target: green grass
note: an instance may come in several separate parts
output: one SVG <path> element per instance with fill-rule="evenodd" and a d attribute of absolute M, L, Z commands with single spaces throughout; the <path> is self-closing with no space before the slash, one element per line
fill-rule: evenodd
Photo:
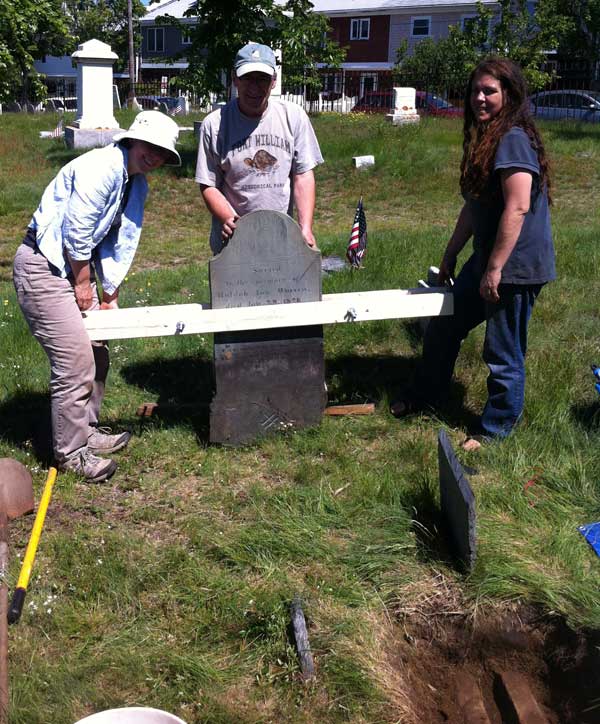
<path fill-rule="evenodd" d="M 600 413 L 588 364 L 600 360 L 598 301 L 600 128 L 548 124 L 542 128 L 555 174 L 553 222 L 560 279 L 543 291 L 531 322 L 525 418 L 512 438 L 463 459 L 480 470 L 472 480 L 477 500 L 479 548 L 476 569 L 467 577 L 455 571 L 439 534 L 436 434 L 442 424 L 457 443 L 485 399 L 485 370 L 481 361 L 481 329 L 470 335 L 459 358 L 451 408 L 443 420 L 426 416 L 398 423 L 387 412 L 388 402 L 407 379 L 418 360 L 419 342 L 410 324 L 397 320 L 325 328 L 327 378 L 330 402 L 374 401 L 377 413 L 368 417 L 325 419 L 317 429 L 290 432 L 235 450 L 207 444 L 207 405 L 211 397 L 211 336 L 118 341 L 112 344 L 112 367 L 104 410 L 106 425 L 131 427 L 136 435 L 109 485 L 86 486 L 67 473 L 58 477 L 21 623 L 10 630 L 11 722 L 18 724 L 68 724 L 88 713 L 115 706 L 146 705 L 170 710 L 189 722 L 417 722 L 404 672 L 396 666 L 391 643 L 402 636 L 401 618 L 435 603 L 442 611 L 461 607 L 480 616 L 506 602 L 532 603 L 567 618 L 573 626 L 600 627 L 599 562 L 577 531 L 577 525 L 600 519 Z M 327 164 L 317 170 L 316 236 L 324 253 L 343 255 L 358 196 L 363 195 L 369 224 L 369 247 L 365 270 L 343 272 L 324 278 L 324 292 L 410 287 L 439 259 L 461 204 L 457 184 L 461 134 L 458 122 L 438 118 L 411 128 L 394 128 L 381 119 L 352 114 L 313 119 Z M 71 155 L 58 141 L 38 140 L 38 131 L 54 127 L 57 117 L 4 114 L 0 126 L 0 455 L 16 457 L 31 468 L 38 497 L 48 464 L 48 364 L 20 315 L 10 279 L 12 258 L 46 183 Z M 182 134 L 183 168 L 154 173 L 141 246 L 121 296 L 122 307 L 207 300 L 208 218 L 193 180 L 195 145 L 191 132 Z M 288 607 L 296 592 L 303 598 L 318 672 L 317 683 L 303 687 L 288 630 Z M 15 581 L 32 520 L 11 522 L 11 587 Z M 134 414 L 140 402 L 157 401 L 173 405 L 164 417 L 142 421 Z M 351 169 L 351 155 L 375 154 L 377 166 L 361 173 Z"/>

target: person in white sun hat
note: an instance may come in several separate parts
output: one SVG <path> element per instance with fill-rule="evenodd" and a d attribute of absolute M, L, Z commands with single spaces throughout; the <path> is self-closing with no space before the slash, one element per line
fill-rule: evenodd
<path fill-rule="evenodd" d="M 195 180 L 199 185 L 205 203 L 213 218 L 210 240 L 212 252 L 219 253 L 235 231 L 237 218 L 256 210 L 275 210 L 292 215 L 294 205 L 305 242 L 312 247 L 317 246 L 312 227 L 315 202 L 315 181 L 313 169 L 323 161 L 316 136 L 306 113 L 300 106 L 269 97 L 276 81 L 276 59 L 271 47 L 256 43 L 248 43 L 237 54 L 234 66 L 237 97 L 205 118 L 201 127 Z"/>
<path fill-rule="evenodd" d="M 148 186 L 145 175 L 163 165 L 180 165 L 181 159 L 175 147 L 179 128 L 171 118 L 157 111 L 144 111 L 139 113 L 129 129 L 115 136 L 111 145 L 85 153 L 65 165 L 47 187 L 27 229 L 26 235 L 15 256 L 13 278 L 19 304 L 32 333 L 44 349 L 50 363 L 50 384 L 53 450 L 58 468 L 75 472 L 91 482 L 102 482 L 116 471 L 116 461 L 102 456 L 119 451 L 129 443 L 129 432 L 117 434 L 99 426 L 99 415 L 109 364 L 108 343 L 90 341 L 82 319 L 82 311 L 116 308 L 120 286 L 132 263 L 140 237 Z M 101 300 L 96 285 L 96 275 L 102 284 Z"/>

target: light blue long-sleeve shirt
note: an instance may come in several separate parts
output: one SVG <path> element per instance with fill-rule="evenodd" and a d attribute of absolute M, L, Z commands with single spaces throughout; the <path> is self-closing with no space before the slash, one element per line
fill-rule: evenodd
<path fill-rule="evenodd" d="M 144 205 L 148 189 L 147 181 L 143 174 L 132 175 L 128 197 L 119 219 L 119 213 L 128 180 L 127 167 L 128 151 L 116 143 L 103 148 L 90 151 L 76 158 L 64 166 L 46 189 L 29 225 L 36 233 L 36 239 L 39 250 L 64 278 L 71 271 L 64 252 L 74 261 L 85 261 L 94 258 L 94 266 L 105 291 L 111 295 L 117 290 L 131 266 L 139 241 L 143 219 Z"/>

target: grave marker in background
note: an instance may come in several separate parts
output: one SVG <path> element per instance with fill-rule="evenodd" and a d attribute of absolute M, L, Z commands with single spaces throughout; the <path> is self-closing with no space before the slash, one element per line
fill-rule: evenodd
<path fill-rule="evenodd" d="M 112 67 L 118 57 L 106 43 L 93 39 L 79 45 L 77 50 L 71 56 L 77 67 L 77 119 L 65 129 L 65 143 L 70 148 L 88 148 L 107 145 L 112 142 L 113 137 L 121 131 L 114 115 L 113 71 Z"/>
<path fill-rule="evenodd" d="M 235 445 L 244 444 L 275 430 L 313 426 L 320 422 L 326 403 L 322 325 L 214 334 L 215 395 L 210 410 L 210 442 Z M 212 309 L 321 301 L 321 254 L 306 245 L 296 222 L 285 214 L 274 211 L 256 211 L 238 219 L 236 232 L 226 248 L 208 263 Z"/>

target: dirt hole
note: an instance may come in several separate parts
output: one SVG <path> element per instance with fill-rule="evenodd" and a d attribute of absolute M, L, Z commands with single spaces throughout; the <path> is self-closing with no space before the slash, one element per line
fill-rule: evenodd
<path fill-rule="evenodd" d="M 474 617 L 449 613 L 413 614 L 402 618 L 403 636 L 396 649 L 397 665 L 403 672 L 409 686 L 412 703 L 420 724 L 461 723 L 466 721 L 464 711 L 459 703 L 461 682 L 470 679 L 477 682 L 489 720 L 493 724 L 527 724 L 539 719 L 519 718 L 500 692 L 499 675 L 512 671 L 534 698 L 547 721 L 552 724 L 600 724 L 600 631 L 572 631 L 562 619 L 543 617 L 534 611 L 522 611 L 490 615 L 479 613 Z"/>

